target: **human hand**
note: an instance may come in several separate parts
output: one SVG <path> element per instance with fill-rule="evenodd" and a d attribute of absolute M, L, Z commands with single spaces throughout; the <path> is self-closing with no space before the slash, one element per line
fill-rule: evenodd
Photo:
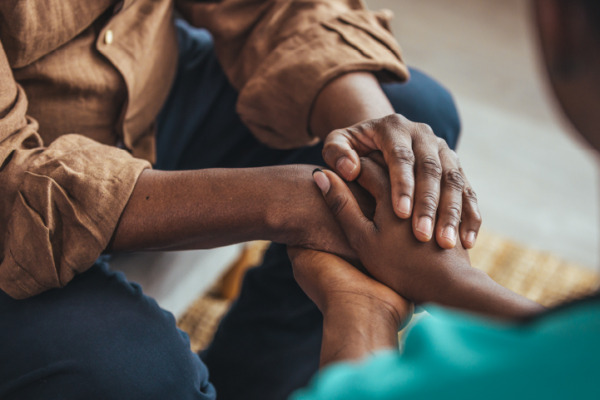
<path fill-rule="evenodd" d="M 292 262 L 294 275 L 299 285 L 323 313 L 323 331 L 321 351 L 321 366 L 337 361 L 358 360 L 378 350 L 397 348 L 397 332 L 401 325 L 406 325 L 412 316 L 413 305 L 384 285 L 369 277 L 339 257 L 327 253 L 288 247 L 288 253 Z"/>
<path fill-rule="evenodd" d="M 271 240 L 291 246 L 323 251 L 339 255 L 352 261 L 358 261 L 358 257 L 347 241 L 345 235 L 324 201 L 319 190 L 315 185 L 312 176 L 315 166 L 305 165 L 291 165 L 281 167 L 269 168 L 269 180 L 275 184 L 269 186 L 270 197 L 269 202 L 274 205 L 269 208 L 268 224 L 275 233 Z M 357 184 L 350 182 L 349 187 L 357 201 L 367 215 L 371 215 L 374 209 L 374 202 L 370 195 Z"/>
<path fill-rule="evenodd" d="M 385 313 L 396 326 L 405 325 L 409 320 L 413 310 L 412 304 L 388 287 L 368 276 L 346 261 L 335 255 L 323 252 L 292 247 L 288 247 L 288 253 L 293 267 L 294 277 L 302 289 L 325 315 L 332 309 L 337 311 L 341 308 L 354 309 L 358 307 Z"/>
<path fill-rule="evenodd" d="M 412 233 L 410 222 L 397 218 L 392 207 L 388 174 L 382 167 L 369 158 L 360 158 L 362 166 L 358 182 L 375 198 L 376 206 L 373 218 L 369 219 L 361 210 L 350 190 L 340 177 L 330 171 L 315 171 L 314 178 L 324 195 L 325 200 L 345 233 L 349 243 L 356 252 L 365 267 L 373 277 L 415 303 L 432 302 L 448 303 L 447 294 L 452 283 L 457 281 L 464 274 L 469 274 L 471 270 L 468 254 L 460 243 L 450 250 L 441 249 L 435 242 L 418 242 Z"/>
<path fill-rule="evenodd" d="M 456 245 L 458 232 L 463 246 L 467 248 L 473 247 L 481 224 L 481 218 L 475 193 L 466 178 L 455 152 L 449 148 L 444 140 L 437 137 L 428 125 L 413 122 L 398 114 L 392 114 L 382 118 L 368 120 L 343 129 L 333 130 L 325 139 L 323 153 L 323 157 L 327 164 L 349 182 L 359 177 L 361 172 L 361 164 L 359 158 L 377 150 L 382 153 L 389 171 L 391 184 L 391 204 L 394 212 L 399 218 L 408 219 L 412 214 L 412 227 L 415 237 L 422 242 L 430 241 L 435 229 L 437 243 L 443 248 L 450 249 Z"/>

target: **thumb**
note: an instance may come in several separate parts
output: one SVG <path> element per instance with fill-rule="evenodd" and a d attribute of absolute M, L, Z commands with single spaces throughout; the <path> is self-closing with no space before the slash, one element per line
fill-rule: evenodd
<path fill-rule="evenodd" d="M 313 178 L 323 194 L 326 203 L 345 235 L 350 245 L 360 257 L 363 251 L 369 237 L 374 231 L 374 227 L 373 222 L 366 217 L 361 210 L 356 199 L 348 187 L 339 176 L 330 171 L 324 171 L 318 168 L 313 171 Z"/>
<path fill-rule="evenodd" d="M 327 164 L 345 179 L 348 181 L 352 181 L 358 177 L 361 168 L 359 157 L 350 140 L 341 129 L 329 134 L 325 140 L 322 154 L 324 159 Z"/>

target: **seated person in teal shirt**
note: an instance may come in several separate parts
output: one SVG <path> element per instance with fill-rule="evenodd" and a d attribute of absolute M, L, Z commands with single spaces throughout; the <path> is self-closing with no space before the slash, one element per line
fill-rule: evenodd
<path fill-rule="evenodd" d="M 390 199 L 389 177 L 378 157 L 363 160 L 359 183 L 376 199 L 375 215 L 364 214 L 352 193 L 341 179 L 329 171 L 315 170 L 314 179 L 364 265 L 364 271 L 331 254 L 290 248 L 296 280 L 324 315 L 321 371 L 307 388 L 294 394 L 293 400 L 436 399 L 569 399 L 600 398 L 600 388 L 597 382 L 600 369 L 600 294 L 548 310 L 497 285 L 486 275 L 472 268 L 466 251 L 458 245 L 453 250 L 442 250 L 432 243 L 417 243 L 407 222 L 395 218 Z M 600 3 L 596 0 L 534 0 L 534 8 L 543 57 L 553 89 L 566 114 L 583 137 L 596 151 L 600 151 Z M 416 304 L 436 303 L 440 306 L 426 307 L 431 315 L 420 320 L 409 331 L 401 354 L 397 349 L 397 329 L 410 318 L 412 306 L 408 299 Z"/>

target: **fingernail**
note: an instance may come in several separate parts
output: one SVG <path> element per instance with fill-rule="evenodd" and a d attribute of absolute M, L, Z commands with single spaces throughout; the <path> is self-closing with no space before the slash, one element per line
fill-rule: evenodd
<path fill-rule="evenodd" d="M 314 170 L 313 171 L 313 178 L 315 182 L 322 192 L 323 194 L 327 194 L 330 188 L 330 182 L 328 178 L 324 172 L 320 169 L 318 168 Z"/>
<path fill-rule="evenodd" d="M 344 156 L 343 155 L 336 163 L 336 168 L 344 177 L 348 179 L 356 168 L 356 165 L 348 158 Z"/>
<path fill-rule="evenodd" d="M 421 217 L 418 221 L 417 225 L 416 230 L 423 234 L 428 238 L 432 237 L 431 236 L 432 226 L 432 222 L 431 218 L 427 217 Z"/>
<path fill-rule="evenodd" d="M 467 243 L 471 246 L 473 246 L 475 242 L 476 236 L 476 232 L 474 231 L 469 231 L 467 234 L 466 239 Z"/>
<path fill-rule="evenodd" d="M 456 241 L 456 231 L 454 227 L 452 226 L 448 226 L 444 228 L 443 228 L 441 236 L 451 241 L 452 244 L 454 245 Z"/>
<path fill-rule="evenodd" d="M 398 202 L 398 209 L 399 213 L 406 217 L 410 216 L 411 210 L 411 201 L 410 197 L 406 196 L 401 196 L 401 197 Z"/>

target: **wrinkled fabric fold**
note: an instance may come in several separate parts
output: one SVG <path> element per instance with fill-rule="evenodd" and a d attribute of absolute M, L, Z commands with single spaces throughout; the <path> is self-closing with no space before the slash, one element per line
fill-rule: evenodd
<path fill-rule="evenodd" d="M 27 2 L 0 4 L 0 29 L 0 289 L 18 299 L 66 285 L 74 275 L 89 268 L 107 246 L 141 172 L 155 160 L 155 121 L 173 81 L 177 60 L 176 36 L 173 21 L 173 1 L 136 0 L 120 4 L 104 0 L 93 6 L 82 0 L 49 0 L 43 3 Z M 307 127 L 312 106 L 320 90 L 331 80 L 350 71 L 374 71 L 383 80 L 403 80 L 409 76 L 397 44 L 389 30 L 389 13 L 370 13 L 360 0 L 303 1 L 251 0 L 225 0 L 218 3 L 177 2 L 182 15 L 195 24 L 207 27 L 214 36 L 216 52 L 228 78 L 240 92 L 236 108 L 242 119 L 259 139 L 273 148 L 292 148 L 315 142 Z M 116 149 L 117 142 L 128 150 Z"/>
<path fill-rule="evenodd" d="M 271 146 L 284 149 L 313 144 L 317 139 L 310 134 L 309 125 L 311 108 L 319 92 L 332 80 L 346 73 L 357 71 L 370 71 L 376 73 L 382 81 L 403 81 L 409 77 L 408 70 L 403 62 L 400 49 L 389 29 L 389 20 L 392 15 L 390 11 L 374 12 L 367 10 L 361 1 L 351 0 L 319 1 L 255 1 L 226 0 L 216 4 L 192 4 L 182 0 L 179 4 L 191 14 L 194 25 L 207 28 L 214 36 L 216 53 L 229 79 L 240 93 L 236 109 L 243 121 L 261 141 Z"/>

